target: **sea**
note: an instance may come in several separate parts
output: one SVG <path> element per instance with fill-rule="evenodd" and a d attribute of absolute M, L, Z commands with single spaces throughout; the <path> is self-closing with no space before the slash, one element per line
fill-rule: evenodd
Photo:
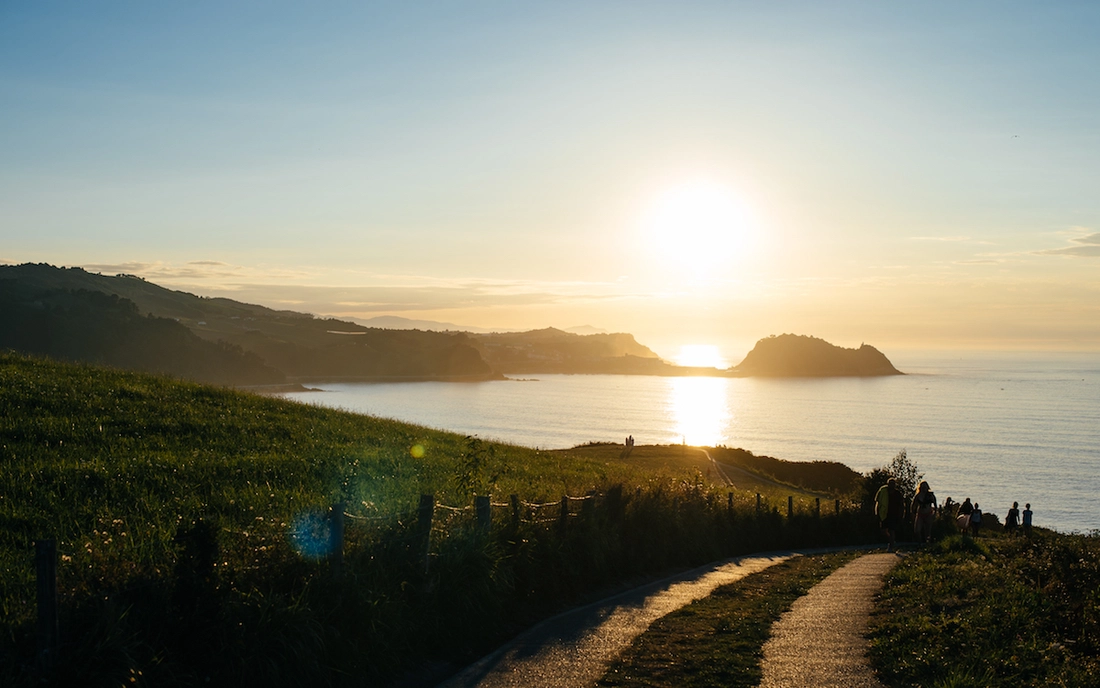
<path fill-rule="evenodd" d="M 1013 502 L 1030 503 L 1036 525 L 1070 533 L 1100 531 L 1100 354 L 1005 353 L 999 352 L 891 354 L 891 361 L 906 375 L 870 378 L 789 379 L 599 375 L 531 375 L 518 379 L 472 383 L 337 383 L 312 385 L 321 391 L 285 394 L 287 398 L 530 447 L 566 448 L 592 441 L 622 442 L 630 434 L 638 444 L 723 445 L 791 461 L 837 460 L 862 473 L 887 464 L 903 449 L 941 500 L 970 498 L 1003 520 Z"/>

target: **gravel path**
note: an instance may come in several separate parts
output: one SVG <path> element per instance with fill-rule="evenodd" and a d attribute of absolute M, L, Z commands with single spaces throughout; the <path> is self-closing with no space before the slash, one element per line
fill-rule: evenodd
<path fill-rule="evenodd" d="M 879 553 L 865 555 L 837 570 L 799 599 L 772 627 L 772 637 L 764 646 L 763 679 L 759 686 L 766 688 L 797 686 L 860 688 L 881 688 L 866 658 L 867 642 L 864 637 L 874 597 L 881 587 L 883 577 L 900 559 L 900 554 Z"/>
<path fill-rule="evenodd" d="M 797 552 L 780 552 L 740 557 L 690 571 L 554 617 L 530 629 L 500 649 L 441 684 L 441 688 L 497 688 L 520 687 L 543 688 L 577 688 L 594 684 L 606 671 L 612 661 L 657 619 L 711 593 L 715 588 L 732 582 L 794 556 Z"/>

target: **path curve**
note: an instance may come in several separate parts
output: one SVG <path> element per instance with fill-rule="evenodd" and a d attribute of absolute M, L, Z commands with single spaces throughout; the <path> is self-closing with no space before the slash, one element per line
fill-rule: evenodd
<path fill-rule="evenodd" d="M 713 590 L 793 557 L 853 548 L 823 548 L 763 553 L 734 558 L 695 569 L 556 616 L 533 627 L 496 651 L 440 684 L 440 688 L 575 688 L 592 685 L 605 674 L 613 660 L 656 620 L 698 599 L 708 596 Z"/>
<path fill-rule="evenodd" d="M 803 686 L 850 688 L 882 688 L 866 658 L 868 643 L 864 636 L 875 595 L 882 586 L 884 574 L 900 561 L 900 555 L 893 553 L 876 553 L 859 557 L 828 576 L 792 605 L 771 628 L 771 637 L 764 647 L 762 688 Z"/>
<path fill-rule="evenodd" d="M 591 685 L 603 675 L 614 659 L 656 620 L 696 600 L 707 596 L 716 588 L 795 556 L 796 552 L 777 552 L 735 558 L 689 571 L 556 616 L 531 628 L 500 649 L 441 684 L 439 688 L 574 688 Z"/>

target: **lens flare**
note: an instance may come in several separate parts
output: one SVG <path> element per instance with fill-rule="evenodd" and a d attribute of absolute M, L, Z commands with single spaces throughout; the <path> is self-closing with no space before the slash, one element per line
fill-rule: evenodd
<path fill-rule="evenodd" d="M 414 458 L 423 458 L 425 454 L 425 449 L 423 445 L 419 444 L 414 444 L 410 449 L 410 455 Z"/>
<path fill-rule="evenodd" d="M 292 521 L 289 528 L 288 537 L 292 548 L 301 556 L 306 559 L 317 561 L 324 559 L 333 551 L 333 534 L 330 522 L 326 515 L 317 510 L 308 510 L 296 516 Z"/>

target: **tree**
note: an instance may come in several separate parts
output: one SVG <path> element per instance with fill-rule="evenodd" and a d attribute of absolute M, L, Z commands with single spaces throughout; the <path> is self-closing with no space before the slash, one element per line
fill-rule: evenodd
<path fill-rule="evenodd" d="M 894 478 L 897 487 L 908 500 L 915 494 L 917 486 L 923 477 L 915 463 L 908 459 L 906 450 L 903 449 L 895 455 L 889 464 L 876 468 L 864 475 L 861 503 L 864 510 L 870 512 L 873 508 L 875 495 L 880 487 L 886 484 L 889 478 Z"/>
<path fill-rule="evenodd" d="M 897 486 L 904 496 L 911 497 L 915 494 L 918 485 L 924 475 L 919 472 L 918 468 L 907 456 L 906 450 L 903 449 L 896 455 L 885 469 L 889 476 L 894 478 Z"/>

